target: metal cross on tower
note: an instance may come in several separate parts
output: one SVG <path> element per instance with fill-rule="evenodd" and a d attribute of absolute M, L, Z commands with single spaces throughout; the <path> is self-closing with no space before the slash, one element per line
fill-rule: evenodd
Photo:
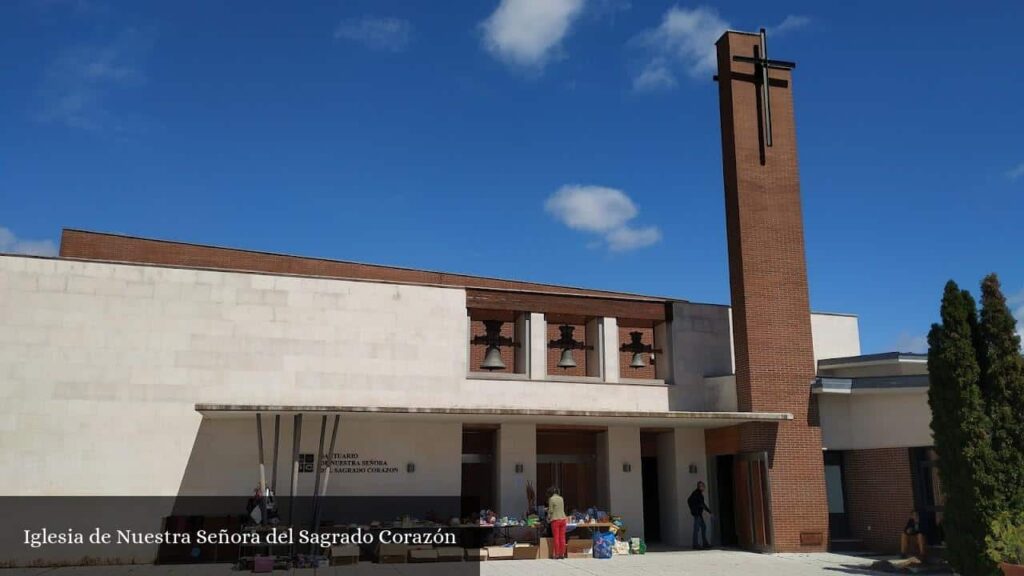
<path fill-rule="evenodd" d="M 761 113 L 765 147 L 772 147 L 771 107 L 770 102 L 769 69 L 779 69 L 790 70 L 796 67 L 795 62 L 768 59 L 768 55 L 765 28 L 760 28 L 760 47 L 754 46 L 754 57 L 734 56 L 733 61 L 755 64 L 757 81 L 760 85 L 761 93 Z"/>

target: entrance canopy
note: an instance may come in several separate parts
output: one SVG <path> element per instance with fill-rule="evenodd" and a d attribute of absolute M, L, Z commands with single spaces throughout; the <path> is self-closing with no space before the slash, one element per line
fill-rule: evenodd
<path fill-rule="evenodd" d="M 793 420 L 791 413 L 748 412 L 715 412 L 671 411 L 665 412 L 631 411 L 546 410 L 540 409 L 382 407 L 358 406 L 336 406 L 197 404 L 195 409 L 206 417 L 215 418 L 245 417 L 258 413 L 306 413 L 343 414 L 351 418 L 369 418 L 392 417 L 406 419 L 441 421 L 456 421 L 466 423 L 512 423 L 516 422 L 558 425 L 626 425 L 655 428 L 716 428 L 749 422 L 775 422 Z"/>

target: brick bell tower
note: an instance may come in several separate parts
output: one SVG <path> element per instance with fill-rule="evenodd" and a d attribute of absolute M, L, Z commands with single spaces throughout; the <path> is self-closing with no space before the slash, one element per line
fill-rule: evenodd
<path fill-rule="evenodd" d="M 766 455 L 767 494 L 761 514 L 772 522 L 766 523 L 769 541 L 766 548 L 778 551 L 816 551 L 827 549 L 828 523 L 821 436 L 809 388 L 816 374 L 813 352 L 792 91 L 792 63 L 768 59 L 764 29 L 758 34 L 728 31 L 717 41 L 718 71 L 726 210 L 738 406 L 741 411 L 789 412 L 795 419 L 777 424 L 758 423 L 741 425 L 738 435 L 738 453 Z"/>

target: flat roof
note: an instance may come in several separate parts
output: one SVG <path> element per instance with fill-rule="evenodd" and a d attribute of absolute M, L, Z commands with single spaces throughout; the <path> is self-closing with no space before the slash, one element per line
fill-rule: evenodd
<path fill-rule="evenodd" d="M 833 393 L 846 394 L 859 392 L 887 392 L 928 390 L 930 383 L 929 376 L 925 374 L 845 378 L 827 377 L 818 377 L 812 385 L 812 391 L 816 393 Z"/>
<path fill-rule="evenodd" d="M 396 407 L 305 405 L 248 405 L 207 403 L 195 405 L 195 410 L 207 417 L 242 417 L 259 413 L 282 413 L 345 414 L 358 418 L 369 418 L 386 416 L 472 423 L 514 422 L 532 422 L 540 424 L 564 424 L 597 425 L 622 424 L 645 426 L 717 428 L 745 422 L 776 422 L 792 420 L 794 415 L 786 413 L 750 412 L 640 411 L 603 411 L 490 408 Z"/>
<path fill-rule="evenodd" d="M 886 352 L 884 353 L 879 353 L 855 356 L 824 359 L 818 361 L 819 368 L 833 368 L 843 366 L 850 366 L 870 364 L 880 364 L 906 362 L 918 363 L 927 361 L 927 354 L 919 353 L 893 352 Z"/>

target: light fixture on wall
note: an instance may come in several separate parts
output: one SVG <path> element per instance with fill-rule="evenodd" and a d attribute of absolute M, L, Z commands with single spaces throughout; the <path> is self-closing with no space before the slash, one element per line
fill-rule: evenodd
<path fill-rule="evenodd" d="M 630 367 L 636 369 L 645 368 L 647 364 L 644 359 L 644 354 L 651 354 L 653 358 L 653 353 L 661 351 L 654 349 L 651 345 L 642 343 L 643 333 L 639 331 L 630 331 L 631 342 L 620 345 L 620 351 L 633 353 Z"/>
<path fill-rule="evenodd" d="M 415 464 L 411 462 L 410 461 L 407 465 L 406 470 L 407 468 L 407 473 L 414 473 L 415 471 Z"/>
<path fill-rule="evenodd" d="M 510 346 L 514 344 L 512 339 L 501 335 L 501 329 L 504 322 L 499 320 L 484 320 L 485 334 L 474 336 L 471 340 L 471 344 L 481 344 L 486 345 L 486 350 L 484 358 L 480 366 L 482 369 L 490 371 L 497 370 L 504 370 L 506 366 L 501 357 L 501 352 L 500 348 L 503 346 Z"/>
<path fill-rule="evenodd" d="M 627 462 L 623 463 L 622 468 L 623 472 L 627 473 L 631 472 L 631 464 Z"/>
<path fill-rule="evenodd" d="M 568 324 L 564 324 L 559 327 L 560 333 L 560 338 L 549 341 L 548 346 L 551 348 L 561 349 L 561 355 L 557 367 L 564 369 L 574 368 L 578 366 L 573 357 L 572 351 L 577 349 L 584 350 L 591 349 L 592 347 L 574 339 L 573 335 L 575 327 Z"/>

